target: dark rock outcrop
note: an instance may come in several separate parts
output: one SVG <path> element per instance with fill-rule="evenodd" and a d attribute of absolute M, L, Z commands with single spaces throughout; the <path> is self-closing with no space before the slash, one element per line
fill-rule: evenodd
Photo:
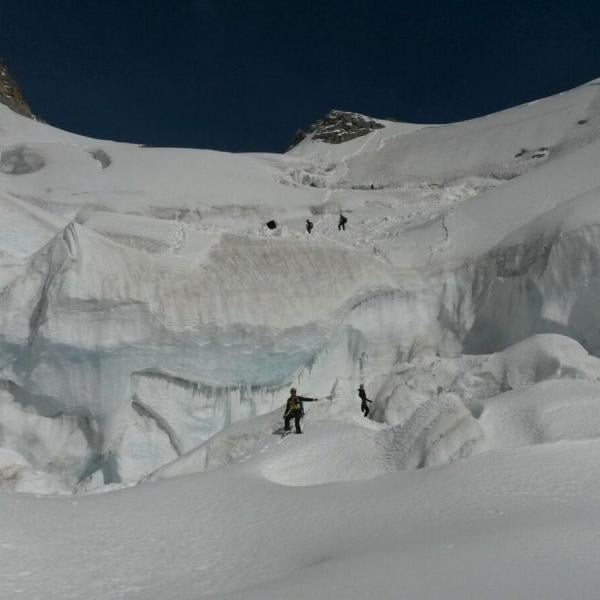
<path fill-rule="evenodd" d="M 16 82 L 10 74 L 4 61 L 0 58 L 0 102 L 8 107 L 15 112 L 26 117 L 33 118 L 33 115 L 22 94 Z"/>
<path fill-rule="evenodd" d="M 299 143 L 309 134 L 315 139 L 332 144 L 338 144 L 366 135 L 374 130 L 383 128 L 383 125 L 360 114 L 336 110 L 331 110 L 324 118 L 317 121 L 311 125 L 307 132 L 300 130 L 296 132 L 294 139 L 290 148 L 294 147 Z"/>

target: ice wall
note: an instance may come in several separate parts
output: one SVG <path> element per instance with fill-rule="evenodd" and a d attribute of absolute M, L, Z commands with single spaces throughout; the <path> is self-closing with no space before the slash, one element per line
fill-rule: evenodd
<path fill-rule="evenodd" d="M 7 389 L 19 390 L 20 404 L 13 392 L 2 397 L 9 423 L 24 422 L 41 449 L 62 445 L 62 463 L 51 469 L 43 457 L 47 450 L 24 454 L 36 469 L 64 471 L 69 484 L 90 477 L 99 482 L 133 482 L 193 448 L 231 423 L 270 411 L 284 403 L 290 383 L 298 383 L 302 393 L 328 398 L 338 406 L 355 410 L 357 384 L 365 382 L 373 395 L 386 388 L 386 377 L 410 363 L 499 349 L 536 332 L 561 331 L 594 350 L 597 338 L 590 327 L 594 294 L 600 280 L 597 231 L 590 225 L 555 234 L 550 251 L 544 241 L 499 247 L 474 263 L 443 271 L 397 271 L 380 260 L 338 247 L 310 246 L 287 240 L 244 240 L 227 236 L 211 253 L 208 262 L 196 264 L 127 250 L 78 225 L 71 225 L 23 267 L 23 272 L 0 295 L 2 381 Z M 407 402 L 374 414 L 392 425 L 437 394 L 436 385 L 420 382 L 414 386 L 419 392 Z M 8 446 L 25 453 L 7 424 L 3 425 Z M 38 413 L 40 419 L 32 421 L 26 410 Z M 568 317 L 576 306 L 576 318 Z"/>
<path fill-rule="evenodd" d="M 473 297 L 477 306 L 474 324 L 464 343 L 465 351 L 475 353 L 499 350 L 534 333 L 545 332 L 561 333 L 580 341 L 592 354 L 600 352 L 600 334 L 594 326 L 597 300 L 600 289 L 600 226 L 592 221 L 575 229 L 567 229 L 540 235 L 533 240 L 499 247 L 480 261 L 474 278 Z"/>
<path fill-rule="evenodd" d="M 599 342 L 589 325 L 600 280 L 597 228 L 587 225 L 558 231 L 549 245 L 543 236 L 532 241 L 499 247 L 476 262 L 445 271 L 397 271 L 376 258 L 337 247 L 307 246 L 290 240 L 245 240 L 227 236 L 211 253 L 207 263 L 171 260 L 124 249 L 81 226 L 71 225 L 23 267 L 23 272 L 0 295 L 2 381 L 28 401 L 16 402 L 14 393 L 2 397 L 13 422 L 24 421 L 41 448 L 64 444 L 63 461 L 56 469 L 68 472 L 69 483 L 93 475 L 105 482 L 136 480 L 195 447 L 231 423 L 270 411 L 284 403 L 288 385 L 296 381 L 303 393 L 327 397 L 339 406 L 355 407 L 358 383 L 366 382 L 374 396 L 383 387 L 386 376 L 416 361 L 498 350 L 533 333 L 561 331 L 594 350 Z M 421 399 L 405 406 L 375 414 L 379 418 L 397 424 L 401 411 L 428 401 L 436 391 L 421 383 L 415 386 Z M 25 456 L 35 468 L 48 469 L 42 451 Z M 4 434 L 11 448 L 24 452 L 16 439 Z M 42 420 L 32 421 L 25 411 L 35 410 Z"/>
<path fill-rule="evenodd" d="M 205 262 L 151 256 L 121 247 L 79 225 L 71 224 L 28 262 L 0 296 L 1 365 L 3 382 L 21 391 L 36 411 L 71 419 L 87 442 L 85 459 L 69 471 L 69 482 L 101 472 L 103 481 L 133 481 L 193 447 L 232 422 L 269 411 L 284 402 L 288 384 L 321 353 L 347 313 L 370 295 L 395 286 L 398 278 L 385 263 L 343 248 L 281 240 L 244 240 L 226 236 Z M 31 428 L 39 444 L 47 444 L 52 436 L 41 427 Z M 31 458 L 36 467 L 44 466 L 39 456 Z"/>

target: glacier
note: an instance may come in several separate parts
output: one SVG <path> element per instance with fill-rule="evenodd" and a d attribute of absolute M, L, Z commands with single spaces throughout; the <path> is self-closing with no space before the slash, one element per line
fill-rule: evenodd
<path fill-rule="evenodd" d="M 595 542 L 577 514 L 593 521 L 600 415 L 600 330 L 595 321 L 600 288 L 600 83 L 593 81 L 568 92 L 469 121 L 445 125 L 421 125 L 375 120 L 381 126 L 346 142 L 331 145 L 311 133 L 286 154 L 235 153 L 148 147 L 80 137 L 15 114 L 0 104 L 0 489 L 0 528 L 7 533 L 0 570 L 13 594 L 20 552 L 32 553 L 30 515 L 38 510 L 67 524 L 72 509 L 95 536 L 93 574 L 70 549 L 77 523 L 66 525 L 52 545 L 52 518 L 41 524 L 44 552 L 62 557 L 54 577 L 34 559 L 28 598 L 51 586 L 51 597 L 279 597 L 282 591 L 303 598 L 299 572 L 314 575 L 330 596 L 337 583 L 348 597 L 364 597 L 366 587 L 348 577 L 361 557 L 385 598 L 400 580 L 417 595 L 439 597 L 441 588 L 410 573 L 433 559 L 449 577 L 461 563 L 478 565 L 472 578 L 446 597 L 508 597 L 507 587 L 491 590 L 495 559 L 480 554 L 482 530 L 495 540 L 499 561 L 508 566 L 515 553 L 522 559 L 515 582 L 528 583 L 527 551 L 539 550 L 543 569 L 557 570 L 545 547 L 556 542 L 553 524 L 562 518 L 575 543 L 561 546 L 570 557 Z M 304 436 L 279 437 L 283 408 L 291 386 L 320 400 L 307 406 Z M 535 583 L 550 598 L 566 592 L 566 582 L 540 576 Z M 501 522 L 506 514 L 512 528 L 519 522 L 534 541 L 509 540 Z M 356 393 L 361 382 L 374 402 L 370 420 L 362 418 Z M 598 582 L 584 572 L 573 587 L 581 598 Z M 152 570 L 114 564 L 133 553 Z M 341 211 L 350 219 L 346 232 L 336 229 Z M 402 566 L 394 576 L 382 574 L 394 559 Z M 305 524 L 299 507 L 309 507 L 315 521 Z M 163 546 L 140 542 L 142 529 Z M 296 547 L 281 545 L 288 535 L 298 536 Z M 100 546 L 115 543 L 118 549 L 104 554 Z M 186 543 L 198 553 L 196 570 Z M 309 217 L 316 226 L 310 235 L 304 228 Z M 233 543 L 238 531 L 246 532 L 243 543 Z"/>
<path fill-rule="evenodd" d="M 296 383 L 349 409 L 358 382 L 367 382 L 374 393 L 396 365 L 430 354 L 445 357 L 496 352 L 538 332 L 568 335 L 596 353 L 599 334 L 590 329 L 598 280 L 596 191 L 600 185 L 594 163 L 599 142 L 597 86 L 596 81 L 567 93 L 462 124 L 423 127 L 389 123 L 360 138 L 332 146 L 310 136 L 285 155 L 231 155 L 217 152 L 152 149 L 71 136 L 3 110 L 8 136 L 0 157 L 3 268 L 0 300 L 1 380 L 13 420 L 20 415 L 41 448 L 51 449 L 57 436 L 66 438 L 60 464 L 52 467 L 68 485 L 135 483 L 235 422 L 268 413 L 284 403 L 288 387 Z M 47 461 L 6 432 L 7 447 L 24 455 L 37 469 L 48 470 Z M 342 205 L 350 215 L 350 232 L 336 232 L 336 215 Z M 312 215 L 317 227 L 310 237 L 303 231 L 303 218 Z M 271 216 L 277 216 L 280 227 L 272 234 L 261 225 Z M 375 414 L 389 424 L 389 409 Z M 321 178 L 317 186 L 299 172 Z M 475 224 L 490 220 L 485 230 Z"/>

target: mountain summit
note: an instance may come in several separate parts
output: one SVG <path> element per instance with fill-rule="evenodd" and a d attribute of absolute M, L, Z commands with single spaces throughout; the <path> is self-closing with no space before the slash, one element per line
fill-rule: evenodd
<path fill-rule="evenodd" d="M 295 135 L 291 148 L 294 147 L 308 136 L 314 139 L 318 140 L 331 144 L 339 144 L 368 134 L 377 129 L 384 128 L 383 124 L 361 114 L 333 109 L 324 117 L 316 121 L 309 127 L 308 131 L 298 130 Z"/>

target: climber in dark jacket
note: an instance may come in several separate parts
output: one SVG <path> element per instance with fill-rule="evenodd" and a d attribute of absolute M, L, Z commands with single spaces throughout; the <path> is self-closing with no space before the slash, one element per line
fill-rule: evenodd
<path fill-rule="evenodd" d="M 367 403 L 371 403 L 373 402 L 366 397 L 366 393 L 364 388 L 364 384 L 359 384 L 358 394 L 361 400 L 361 410 L 363 413 L 364 417 L 367 417 L 370 411 Z"/>
<path fill-rule="evenodd" d="M 306 222 L 306 231 L 310 234 L 314 226 L 312 222 L 313 221 L 311 221 L 307 219 Z"/>
<path fill-rule="evenodd" d="M 344 215 L 340 213 L 338 225 L 338 230 L 344 230 L 345 232 L 345 226 L 348 220 Z"/>
<path fill-rule="evenodd" d="M 300 421 L 304 416 L 304 411 L 303 402 L 316 402 L 318 399 L 297 396 L 296 392 L 296 388 L 291 388 L 290 392 L 290 396 L 287 401 L 284 416 L 284 431 L 291 431 L 290 422 L 293 417 L 295 424 L 295 429 L 297 434 L 301 434 L 302 432 L 300 425 Z"/>

